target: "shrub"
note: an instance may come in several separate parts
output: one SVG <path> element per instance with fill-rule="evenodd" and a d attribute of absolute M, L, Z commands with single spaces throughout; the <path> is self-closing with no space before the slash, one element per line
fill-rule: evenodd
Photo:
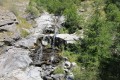
<path fill-rule="evenodd" d="M 59 65 L 54 71 L 55 74 L 64 74 L 64 70 L 63 70 L 62 66 Z"/>
<path fill-rule="evenodd" d="M 37 4 L 33 1 L 32 0 L 29 2 L 29 6 L 27 8 L 26 12 L 31 13 L 29 14 L 33 16 L 32 17 L 36 18 L 37 17 L 41 14 L 40 13 L 38 9 L 37 8 Z"/>
<path fill-rule="evenodd" d="M 29 35 L 28 31 L 24 30 L 27 29 L 29 29 L 33 26 L 31 24 L 27 22 L 24 18 L 18 17 L 19 22 L 18 27 L 19 31 L 20 30 L 22 38 L 23 37 L 27 37 L 25 36 Z"/>

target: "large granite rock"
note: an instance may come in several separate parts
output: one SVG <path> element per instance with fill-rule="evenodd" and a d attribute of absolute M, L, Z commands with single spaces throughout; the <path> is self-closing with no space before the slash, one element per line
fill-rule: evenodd
<path fill-rule="evenodd" d="M 26 70 L 22 70 L 20 69 L 14 70 L 10 73 L 9 73 L 5 76 L 4 77 L 0 77 L 0 80 L 43 80 L 40 75 L 41 75 L 40 72 L 41 68 L 40 67 L 36 67 L 30 66 L 32 67 L 28 67 Z"/>
<path fill-rule="evenodd" d="M 35 19 L 35 20 L 37 24 L 37 26 L 34 31 L 36 33 L 41 32 L 45 32 L 43 31 L 50 28 L 54 29 L 56 27 L 58 30 L 61 26 L 61 24 L 65 22 L 65 20 L 64 16 L 55 16 L 52 14 L 50 14 L 46 12 L 42 14 L 39 18 Z"/>
<path fill-rule="evenodd" d="M 7 51 L 5 53 L 0 55 L 0 66 L 1 64 L 0 69 L 0 77 L 3 76 L 4 76 L 13 71 L 14 70 L 19 69 L 23 69 L 27 68 L 32 61 L 30 58 L 28 54 L 31 53 L 29 51 L 24 49 L 12 47 L 9 48 L 5 50 Z"/>
<path fill-rule="evenodd" d="M 30 57 L 29 56 L 30 51 L 26 50 L 28 49 L 17 48 L 13 46 L 6 48 L 6 50 L 4 50 L 4 53 L 0 55 L 0 66 L 1 64 L 0 69 L 0 80 L 42 80 L 41 76 L 42 68 L 38 67 L 30 66 L 30 64 L 32 61 Z"/>
<path fill-rule="evenodd" d="M 0 10 L 0 27 L 7 25 L 12 25 L 10 24 L 18 23 L 18 22 L 15 15 L 11 12 L 7 10 L 3 9 L 4 10 Z"/>

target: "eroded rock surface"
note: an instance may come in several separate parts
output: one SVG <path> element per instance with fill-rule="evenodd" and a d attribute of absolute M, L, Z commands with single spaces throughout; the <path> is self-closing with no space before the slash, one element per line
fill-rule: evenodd
<path fill-rule="evenodd" d="M 29 56 L 28 54 L 31 53 L 29 51 L 24 49 L 12 47 L 9 47 L 6 51 L 5 53 L 0 55 L 0 66 L 1 64 L 0 69 L 1 70 L 3 71 L 0 71 L 0 76 L 4 76 L 11 72 L 12 71 L 18 69 L 23 69 L 27 68 L 32 61 Z"/>
<path fill-rule="evenodd" d="M 20 69 L 13 70 L 10 74 L 9 72 L 6 76 L 0 78 L 0 80 L 43 80 L 40 75 L 41 75 L 40 70 L 41 72 L 41 68 L 39 67 L 34 67 L 32 66 L 24 70 Z"/>
<path fill-rule="evenodd" d="M 20 34 L 19 29 L 18 31 L 16 24 L 17 26 L 18 22 L 16 16 L 11 12 L 7 10 L 3 9 L 4 10 L 0 9 L 0 43 L 2 43 L 4 44 L 0 44 L 0 46 L 7 45 L 11 45 L 12 43 L 13 42 L 18 39 L 20 38 Z"/>

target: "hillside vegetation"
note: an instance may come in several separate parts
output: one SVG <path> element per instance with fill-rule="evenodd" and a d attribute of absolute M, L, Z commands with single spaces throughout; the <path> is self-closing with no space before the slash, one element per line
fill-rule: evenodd
<path fill-rule="evenodd" d="M 14 13 L 17 17 L 19 22 L 18 27 L 21 31 L 21 36 L 26 37 L 29 33 L 24 29 L 30 29 L 32 25 L 26 21 L 26 19 L 22 16 L 27 13 L 28 13 L 34 18 L 39 17 L 42 12 L 47 11 L 54 14 L 55 15 L 59 16 L 64 15 L 66 19 L 65 23 L 63 25 L 63 29 L 62 27 L 61 32 L 75 33 L 80 32 L 78 31 L 82 29 L 84 32 L 84 39 L 80 39 L 75 45 L 68 45 L 66 50 L 61 51 L 63 52 L 62 56 L 67 56 L 70 61 L 72 62 L 76 62 L 79 66 L 75 68 L 74 67 L 73 72 L 75 76 L 75 80 L 119 80 L 120 78 L 120 64 L 119 66 L 120 60 L 120 0 L 30 0 L 30 3 L 29 0 L 0 0 L 0 8 L 3 7 Z M 59 67 L 56 71 L 56 73 L 59 73 L 64 72 Z M 23 8 L 29 1 L 29 5 L 27 8 L 27 10 Z M 23 5 L 17 5 L 21 3 Z"/>
<path fill-rule="evenodd" d="M 56 15 L 63 15 L 66 17 L 66 21 L 64 25 L 63 25 L 66 30 L 68 30 L 69 33 L 73 33 L 82 28 L 84 31 L 85 38 L 79 41 L 73 46 L 69 45 L 68 50 L 64 52 L 64 55 L 68 56 L 70 59 L 74 59 L 71 57 L 75 57 L 74 61 L 76 61 L 79 65 L 81 69 L 80 70 L 76 72 L 78 74 L 76 80 L 100 80 L 98 79 L 105 80 L 119 80 L 120 78 L 120 67 L 119 63 L 120 61 L 119 57 L 120 51 L 120 7 L 120 1 L 118 0 L 30 0 L 29 8 L 32 8 L 28 11 L 32 13 L 31 14 L 35 15 L 42 11 L 42 9 L 49 11 L 50 13 L 54 13 Z"/>

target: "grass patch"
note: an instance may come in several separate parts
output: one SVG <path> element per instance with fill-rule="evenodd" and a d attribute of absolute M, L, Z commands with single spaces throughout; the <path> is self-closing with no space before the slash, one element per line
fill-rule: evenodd
<path fill-rule="evenodd" d="M 34 18 L 38 17 L 42 11 L 42 8 L 40 6 L 39 9 L 36 2 L 33 1 L 35 0 L 30 0 L 29 5 L 26 10 L 27 14 L 28 13 Z"/>
<path fill-rule="evenodd" d="M 64 51 L 62 55 L 62 56 L 66 56 L 69 60 L 71 62 L 76 62 L 76 64 L 79 56 L 79 54 L 76 54 L 72 52 L 68 51 Z"/>
<path fill-rule="evenodd" d="M 19 17 L 18 18 L 19 22 L 18 26 L 20 27 L 18 28 L 24 28 L 29 29 L 33 26 L 31 24 L 26 21 L 26 19 Z"/>
<path fill-rule="evenodd" d="M 23 37 L 27 37 L 29 34 L 26 30 L 22 29 L 21 32 L 21 36 Z"/>
<path fill-rule="evenodd" d="M 65 27 L 62 27 L 62 29 L 61 27 L 59 31 L 61 34 L 68 33 L 68 31 Z"/>
<path fill-rule="evenodd" d="M 24 29 L 29 29 L 33 26 L 31 24 L 26 21 L 26 19 L 19 17 L 18 18 L 19 21 L 18 28 L 20 30 L 22 38 L 23 37 L 25 37 L 29 35 L 29 32 L 26 30 Z"/>
<path fill-rule="evenodd" d="M 98 80 L 98 72 L 95 68 L 93 69 L 87 69 L 83 67 L 79 68 L 80 71 L 78 73 L 78 69 L 75 69 L 73 72 L 76 77 L 75 80 Z"/>
<path fill-rule="evenodd" d="M 63 70 L 62 66 L 59 65 L 54 71 L 55 74 L 64 74 L 64 70 Z"/>
<path fill-rule="evenodd" d="M 74 80 L 81 80 L 81 74 L 80 67 L 78 65 L 76 68 L 75 66 L 72 70 L 73 73 L 75 77 Z"/>

